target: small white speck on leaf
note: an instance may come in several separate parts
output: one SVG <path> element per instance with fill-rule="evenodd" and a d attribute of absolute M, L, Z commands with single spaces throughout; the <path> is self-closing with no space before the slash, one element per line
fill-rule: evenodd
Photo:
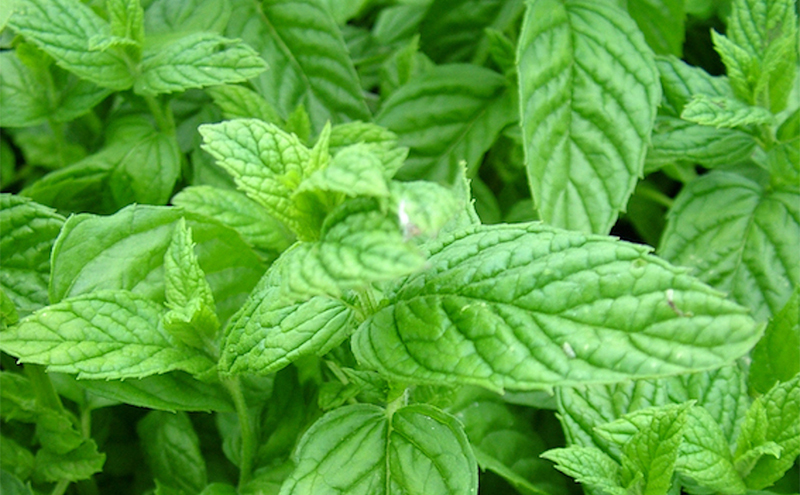
<path fill-rule="evenodd" d="M 561 346 L 562 350 L 566 356 L 570 359 L 572 359 L 576 358 L 576 354 L 570 343 L 565 341 Z"/>

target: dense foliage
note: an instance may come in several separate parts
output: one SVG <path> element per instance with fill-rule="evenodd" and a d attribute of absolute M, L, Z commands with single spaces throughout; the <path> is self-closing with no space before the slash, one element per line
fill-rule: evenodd
<path fill-rule="evenodd" d="M 800 446 L 800 107 L 797 2 L 782 0 L 14 0 L 0 6 L 0 187 L 0 418 L 0 491 L 4 494 L 375 494 L 464 495 L 480 493 L 653 495 L 797 493 Z"/>

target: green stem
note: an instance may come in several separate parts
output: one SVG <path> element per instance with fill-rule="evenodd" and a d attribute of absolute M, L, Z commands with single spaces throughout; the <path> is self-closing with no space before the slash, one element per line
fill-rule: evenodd
<path fill-rule="evenodd" d="M 231 395 L 238 417 L 240 428 L 240 433 L 242 441 L 241 446 L 239 488 L 243 486 L 250 480 L 252 469 L 253 456 L 255 451 L 255 438 L 248 409 L 241 386 L 240 378 L 236 377 L 232 379 L 224 380 L 223 383 Z"/>
<path fill-rule="evenodd" d="M 640 196 L 650 200 L 671 210 L 674 200 L 660 191 L 654 188 L 648 187 L 641 187 L 635 192 Z"/>
<path fill-rule="evenodd" d="M 66 491 L 71 482 L 66 480 L 60 480 L 56 485 L 51 492 L 51 495 L 63 495 Z"/>
<path fill-rule="evenodd" d="M 150 111 L 154 117 L 159 128 L 164 134 L 175 135 L 175 128 L 174 119 L 171 111 L 168 106 L 162 107 L 154 96 L 146 95 L 143 97 L 147 105 Z"/>
<path fill-rule="evenodd" d="M 84 438 L 91 438 L 91 428 L 92 420 L 91 415 L 92 411 L 90 408 L 81 406 L 81 411 L 80 419 L 81 425 L 81 432 Z"/>
<path fill-rule="evenodd" d="M 41 406 L 58 411 L 64 411 L 63 405 L 50 379 L 45 372 L 43 366 L 31 364 L 26 364 L 23 369 L 31 382 L 37 401 Z"/>

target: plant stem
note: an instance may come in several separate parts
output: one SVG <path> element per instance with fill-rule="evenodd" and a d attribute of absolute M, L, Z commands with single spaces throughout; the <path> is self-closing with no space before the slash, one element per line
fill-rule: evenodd
<path fill-rule="evenodd" d="M 240 433 L 242 441 L 241 445 L 239 487 L 240 488 L 250 480 L 252 468 L 253 456 L 255 448 L 255 439 L 248 409 L 241 386 L 240 378 L 236 377 L 232 379 L 223 380 L 223 383 L 229 392 L 233 400 L 239 421 Z"/>
<path fill-rule="evenodd" d="M 648 187 L 641 187 L 635 192 L 642 197 L 650 200 L 671 210 L 674 200 L 660 191 L 654 188 Z"/>
<path fill-rule="evenodd" d="M 63 495 L 66 491 L 71 482 L 66 480 L 60 480 L 56 485 L 51 492 L 51 495 Z"/>
<path fill-rule="evenodd" d="M 164 134 L 175 135 L 175 125 L 171 110 L 167 107 L 162 107 L 159 102 L 154 96 L 147 95 L 143 97 L 150 111 L 154 117 L 159 128 Z"/>

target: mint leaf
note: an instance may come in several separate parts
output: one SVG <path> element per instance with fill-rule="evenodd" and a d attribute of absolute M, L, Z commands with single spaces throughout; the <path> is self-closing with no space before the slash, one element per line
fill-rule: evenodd
<path fill-rule="evenodd" d="M 765 455 L 758 456 L 751 468 L 742 473 L 748 488 L 756 490 L 770 486 L 782 477 L 785 472 L 793 465 L 800 452 L 800 374 L 787 382 L 779 383 L 766 394 L 756 399 L 747 416 L 740 437 L 737 442 L 737 464 L 743 458 L 747 458 L 749 452 L 763 450 L 766 446 Z M 758 414 L 763 409 L 763 415 Z"/>
<path fill-rule="evenodd" d="M 261 261 L 236 232 L 204 217 L 196 217 L 175 208 L 132 205 L 111 216 L 105 217 L 84 214 L 72 216 L 65 225 L 54 247 L 52 261 L 52 275 L 49 292 L 51 301 L 56 302 L 69 297 L 105 289 L 125 289 L 157 302 L 165 301 L 163 264 L 165 254 L 171 240 L 175 224 L 182 216 L 187 218 L 187 225 L 192 228 L 197 247 L 198 261 L 212 289 L 219 318 L 224 321 L 238 309 L 265 270 Z"/>
<path fill-rule="evenodd" d="M 57 64 L 67 70 L 102 87 L 117 90 L 124 90 L 132 87 L 133 79 L 124 55 L 114 50 L 92 50 L 93 39 L 101 39 L 111 36 L 111 27 L 87 5 L 75 0 L 32 0 L 22 3 L 9 20 L 9 25 L 26 38 L 54 58 Z"/>
<path fill-rule="evenodd" d="M 0 287 L 0 331 L 5 330 L 10 325 L 12 325 L 19 320 L 19 315 L 15 305 L 2 289 Z"/>
<path fill-rule="evenodd" d="M 698 278 L 719 289 L 730 293 L 733 299 L 751 308 L 757 320 L 764 320 L 781 309 L 790 296 L 792 287 L 800 284 L 800 254 L 790 240 L 800 238 L 800 193 L 795 186 L 786 185 L 773 188 L 766 184 L 767 178 L 756 170 L 745 175 L 726 171 L 713 171 L 687 185 L 679 194 L 670 212 L 660 247 L 660 255 L 676 264 L 693 267 Z"/>
<path fill-rule="evenodd" d="M 643 169 L 646 147 L 661 96 L 653 55 L 632 19 L 612 1 L 591 2 L 546 0 L 528 3 L 518 48 L 518 65 L 524 150 L 529 182 L 538 212 L 543 220 L 557 226 L 585 232 L 607 233 L 626 204 Z"/>
<path fill-rule="evenodd" d="M 200 493 L 207 483 L 206 465 L 200 450 L 200 443 L 187 414 L 180 412 L 175 414 L 157 411 L 152 411 L 137 423 L 137 430 L 145 455 L 145 459 L 157 481 L 166 486 L 184 493 Z"/>
<path fill-rule="evenodd" d="M 216 358 L 217 350 L 214 340 L 220 324 L 214 310 L 215 305 L 212 291 L 198 262 L 195 252 L 190 229 L 186 227 L 185 219 L 181 218 L 177 223 L 172 239 L 164 259 L 166 295 L 166 305 L 170 310 L 164 316 L 163 320 L 166 330 L 180 341 L 195 348 L 207 351 L 212 358 Z"/>
<path fill-rule="evenodd" d="M 324 3 L 316 0 L 270 0 L 257 4 L 241 3 L 237 11 L 238 22 L 232 22 L 227 31 L 227 36 L 240 37 L 257 50 L 271 68 L 253 81 L 256 88 L 278 111 L 282 118 L 287 118 L 291 112 L 301 104 L 307 108 L 313 129 L 318 132 L 328 120 L 337 123 L 350 120 L 370 120 L 370 114 L 363 97 L 358 77 L 339 29 Z"/>
<path fill-rule="evenodd" d="M 714 97 L 734 96 L 726 77 L 722 76 L 712 76 L 701 68 L 691 66 L 674 56 L 656 56 L 656 65 L 659 71 L 663 95 L 661 110 L 673 117 L 679 117 L 686 104 L 696 95 L 706 95 Z"/>
<path fill-rule="evenodd" d="M 282 285 L 298 297 L 320 295 L 341 296 L 344 289 L 365 287 L 372 282 L 389 281 L 414 272 L 422 268 L 425 262 L 424 257 L 413 245 L 405 241 L 394 220 L 382 212 L 374 201 L 360 198 L 346 202 L 332 212 L 323 223 L 320 241 L 311 243 L 299 243 L 285 252 L 275 264 L 276 276 Z"/>
<path fill-rule="evenodd" d="M 398 89 L 386 100 L 376 118 L 376 122 L 386 127 L 396 134 L 401 145 L 410 147 L 411 151 L 401 174 L 403 178 L 424 178 L 441 182 L 454 183 L 460 160 L 466 160 L 469 173 L 477 169 L 481 158 L 494 142 L 497 136 L 504 127 L 514 122 L 516 112 L 512 94 L 507 89 L 507 82 L 500 74 L 478 66 L 462 64 L 453 64 L 436 67 Z"/>
<path fill-rule="evenodd" d="M 0 194 L 0 252 L 2 252 L 2 265 L 0 265 L 0 289 L 13 303 L 21 317 L 48 304 L 47 288 L 50 269 L 50 252 L 56 237 L 64 223 L 64 218 L 53 210 L 22 197 L 8 194 Z"/>
<path fill-rule="evenodd" d="M 268 271 L 241 309 L 231 320 L 225 329 L 219 368 L 223 372 L 233 374 L 247 372 L 266 374 L 279 370 L 302 356 L 318 354 L 322 355 L 340 344 L 352 332 L 354 325 L 353 311 L 340 301 L 318 296 L 303 302 L 288 302 L 282 295 L 282 290 L 272 271 Z"/>
<path fill-rule="evenodd" d="M 177 371 L 135 379 L 127 379 L 123 381 L 81 380 L 80 385 L 93 394 L 111 400 L 140 407 L 171 412 L 182 410 L 187 411 L 209 411 L 232 412 L 233 408 L 227 391 L 218 384 L 211 384 L 198 381 L 186 373 Z"/>
<path fill-rule="evenodd" d="M 620 465 L 600 450 L 592 447 L 578 447 L 572 446 L 567 448 L 559 448 L 546 451 L 540 456 L 556 463 L 556 468 L 583 484 L 595 487 L 610 495 L 628 495 L 628 491 L 620 484 Z"/>
<path fill-rule="evenodd" d="M 312 425 L 300 441 L 295 455 L 297 467 L 281 489 L 281 495 L 307 493 L 311 490 L 327 489 L 333 493 L 364 494 L 422 493 L 431 495 L 477 493 L 477 467 L 466 437 L 457 421 L 442 411 L 427 405 L 415 405 L 403 407 L 392 413 L 375 406 L 362 404 L 342 407 L 328 413 Z M 349 469 L 341 469 L 343 463 L 347 463 Z"/>
<path fill-rule="evenodd" d="M 313 173 L 298 186 L 295 194 L 306 192 L 322 191 L 340 193 L 353 197 L 360 196 L 385 197 L 389 196 L 389 191 L 383 165 L 379 157 L 371 151 L 371 147 L 362 144 L 349 146 L 338 151 L 327 166 Z"/>
<path fill-rule="evenodd" d="M 305 230 L 299 213 L 290 198 L 302 180 L 317 169 L 312 160 L 311 150 L 304 146 L 295 135 L 286 133 L 274 125 L 253 119 L 239 119 L 211 125 L 203 125 L 198 129 L 204 140 L 203 148 L 216 159 L 218 164 L 233 176 L 238 187 L 254 200 L 263 206 L 271 216 L 283 222 L 299 235 L 312 235 Z"/>
<path fill-rule="evenodd" d="M 734 43 L 727 37 L 712 30 L 711 37 L 715 49 L 719 54 L 725 66 L 727 75 L 734 94 L 738 97 L 749 103 L 753 101 L 753 90 L 751 77 L 751 73 L 756 63 L 753 56 L 744 49 Z"/>
<path fill-rule="evenodd" d="M 188 35 L 175 41 L 148 47 L 144 50 L 141 66 L 141 73 L 135 81 L 134 90 L 137 94 L 154 95 L 220 84 L 239 82 L 255 77 L 266 69 L 266 64 L 252 48 L 237 40 L 228 39 L 212 33 L 202 32 Z"/>
<path fill-rule="evenodd" d="M 435 237 L 439 230 L 455 217 L 461 206 L 460 202 L 451 191 L 437 184 L 425 181 L 415 181 L 411 182 L 394 182 L 390 184 L 392 206 L 397 215 L 400 226 L 406 239 L 422 235 Z"/>
<path fill-rule="evenodd" d="M 128 40 L 135 45 L 141 46 L 144 42 L 144 12 L 139 0 L 107 0 L 106 6 L 109 16 L 109 21 L 111 28 L 111 35 Z"/>
<path fill-rule="evenodd" d="M 732 128 L 755 124 L 774 124 L 773 114 L 764 108 L 749 106 L 736 99 L 723 97 L 709 97 L 705 95 L 696 95 L 685 107 L 681 115 L 682 119 L 708 126 Z"/>
<path fill-rule="evenodd" d="M 477 226 L 443 237 L 429 248 L 429 269 L 406 278 L 388 305 L 365 320 L 353 338 L 353 349 L 360 362 L 396 379 L 442 384 L 467 383 L 492 388 L 530 389 L 558 385 L 617 380 L 626 376 L 645 377 L 718 367 L 745 353 L 759 337 L 759 331 L 741 307 L 725 301 L 721 295 L 677 269 L 653 257 L 643 247 L 546 227 L 539 224 Z M 601 283 L 601 278 L 615 283 Z"/>
<path fill-rule="evenodd" d="M 277 124 L 281 122 L 281 119 L 274 108 L 259 94 L 243 86 L 237 85 L 223 85 L 206 88 L 205 91 L 213 99 L 215 104 L 222 110 L 223 116 L 226 120 L 241 118 L 255 118 L 263 121 Z"/>
<path fill-rule="evenodd" d="M 167 0 L 154 0 L 146 9 L 144 18 L 145 28 L 148 36 L 159 35 L 171 36 L 199 32 L 209 32 L 220 33 L 228 23 L 231 16 L 231 6 L 229 0 L 190 0 L 178 2 Z"/>
<path fill-rule="evenodd" d="M 26 479 L 30 476 L 34 469 L 34 456 L 29 450 L 22 446 L 11 438 L 4 436 L 0 436 L 0 469 L 22 479 Z M 0 477 L 4 477 L 1 473 Z M 4 487 L 3 492 L 6 493 Z"/>
<path fill-rule="evenodd" d="M 761 394 L 766 393 L 779 381 L 783 382 L 788 381 L 800 371 L 800 289 L 795 289 L 792 295 L 782 310 L 777 313 L 768 324 L 764 335 L 752 351 L 752 362 L 748 377 L 751 390 Z"/>
<path fill-rule="evenodd" d="M 42 448 L 37 451 L 35 460 L 36 468 L 33 474 L 34 478 L 50 482 L 65 481 L 78 481 L 90 478 L 93 474 L 101 471 L 105 462 L 106 454 L 97 452 L 97 446 L 94 440 L 88 439 L 75 449 L 63 454 L 58 454 L 46 448 Z"/>
<path fill-rule="evenodd" d="M 226 226 L 236 230 L 249 245 L 267 259 L 271 259 L 284 250 L 290 245 L 292 236 L 282 224 L 269 215 L 263 207 L 242 194 L 237 192 L 209 186 L 193 186 L 182 189 L 177 195 L 172 198 L 171 203 L 193 213 L 222 222 Z"/>
<path fill-rule="evenodd" d="M 14 327 L 0 334 L 0 350 L 17 356 L 20 361 L 46 365 L 51 372 L 77 373 L 79 378 L 109 379 L 134 378 L 175 370 L 184 370 L 194 374 L 204 372 L 213 364 L 193 349 L 177 344 L 160 324 L 162 310 L 157 304 L 126 291 L 96 291 L 90 294 L 67 299 L 33 313 Z"/>
<path fill-rule="evenodd" d="M 372 123 L 360 122 L 356 121 L 332 126 L 329 143 L 329 151 L 334 155 L 339 151 L 349 146 L 360 145 L 365 147 L 379 158 L 383 166 L 384 175 L 385 179 L 391 179 L 404 163 L 408 153 L 408 148 L 398 146 L 398 137 L 392 132 L 385 128 Z"/>
<path fill-rule="evenodd" d="M 740 130 L 723 128 L 715 128 L 696 124 L 672 117 L 659 116 L 656 121 L 646 159 L 645 174 L 650 173 L 666 165 L 681 161 L 702 165 L 709 168 L 728 165 L 739 162 L 752 155 L 756 148 L 757 143 L 753 136 Z"/>
<path fill-rule="evenodd" d="M 15 495 L 33 495 L 33 492 L 29 484 L 25 484 L 10 472 L 4 470 L 0 470 L 0 489 L 2 489 L 4 494 Z"/>
<path fill-rule="evenodd" d="M 639 27 L 646 41 L 656 54 L 670 54 L 678 56 L 682 55 L 685 35 L 685 19 L 686 15 L 684 2 L 677 0 L 630 0 L 627 4 L 628 11 Z"/>
<path fill-rule="evenodd" d="M 38 125 L 45 122 L 48 116 L 49 110 L 46 97 L 36 81 L 35 76 L 16 55 L 14 51 L 2 51 L 0 55 L 0 70 L 2 74 L 0 81 L 0 100 L 3 104 L 4 111 L 0 119 L 0 124 L 4 127 L 22 127 Z"/>
<path fill-rule="evenodd" d="M 31 395 L 32 386 L 30 380 L 25 376 L 20 374 L 7 371 L 0 371 L 0 400 L 2 400 L 2 410 L 0 410 L 0 414 L 5 421 L 35 422 L 39 408 L 35 396 Z"/>

